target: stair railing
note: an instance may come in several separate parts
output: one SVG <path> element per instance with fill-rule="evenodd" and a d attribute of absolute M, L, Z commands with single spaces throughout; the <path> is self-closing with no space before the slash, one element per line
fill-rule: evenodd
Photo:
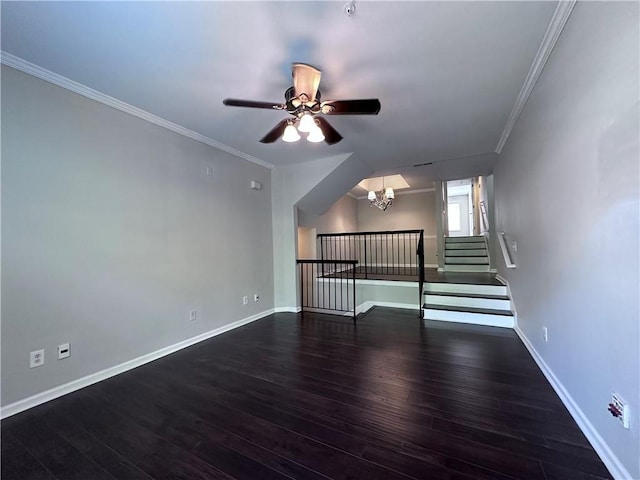
<path fill-rule="evenodd" d="M 425 281 L 425 267 L 424 244 L 424 231 L 420 229 L 420 235 L 416 253 L 418 258 L 418 276 L 419 288 L 418 292 L 419 296 L 419 318 L 422 319 L 423 317 L 423 288 Z"/>
<path fill-rule="evenodd" d="M 355 259 L 358 263 L 357 269 L 358 278 L 366 279 L 389 275 L 412 281 L 419 281 L 419 308 L 422 313 L 422 293 L 425 277 L 424 230 L 371 231 L 367 232 L 327 233 L 317 235 L 320 260 L 336 260 Z M 320 263 L 322 270 L 321 275 L 326 275 L 326 265 Z"/>
<path fill-rule="evenodd" d="M 322 260 L 298 259 L 300 284 L 301 309 L 302 317 L 306 311 L 321 313 L 351 313 L 355 324 L 357 312 L 355 275 L 358 260 Z"/>

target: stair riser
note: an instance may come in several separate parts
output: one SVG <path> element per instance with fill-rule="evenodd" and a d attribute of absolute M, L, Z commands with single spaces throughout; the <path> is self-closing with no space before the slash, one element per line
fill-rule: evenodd
<path fill-rule="evenodd" d="M 508 316 L 487 314 L 463 312 L 446 311 L 438 310 L 424 309 L 424 313 L 423 318 L 427 320 L 435 320 L 462 323 L 510 328 L 514 328 L 514 320 L 513 316 Z"/>
<path fill-rule="evenodd" d="M 445 264 L 445 272 L 489 272 L 489 265 L 457 265 Z"/>
<path fill-rule="evenodd" d="M 485 256 L 472 257 L 470 256 L 455 257 L 447 256 L 445 258 L 445 264 L 488 264 L 488 258 Z"/>
<path fill-rule="evenodd" d="M 484 241 L 483 243 L 447 243 L 445 246 L 445 250 L 458 250 L 479 249 L 484 249 L 485 247 Z"/>
<path fill-rule="evenodd" d="M 511 310 L 511 304 L 510 300 L 483 298 L 474 298 L 426 294 L 424 297 L 424 303 L 431 305 L 437 305 L 469 307 L 502 310 Z"/>
<path fill-rule="evenodd" d="M 446 243 L 453 242 L 459 243 L 464 242 L 480 242 L 484 243 L 484 237 L 470 236 L 466 236 L 468 237 L 445 237 L 445 241 Z"/>
<path fill-rule="evenodd" d="M 455 257 L 464 256 L 487 256 L 487 250 L 483 248 L 481 249 L 449 249 L 445 250 L 445 256 L 448 257 L 457 256 Z"/>
<path fill-rule="evenodd" d="M 443 283 L 426 283 L 424 290 L 426 293 L 431 292 L 468 294 L 491 295 L 507 295 L 507 288 L 503 285 L 483 285 L 465 284 Z"/>

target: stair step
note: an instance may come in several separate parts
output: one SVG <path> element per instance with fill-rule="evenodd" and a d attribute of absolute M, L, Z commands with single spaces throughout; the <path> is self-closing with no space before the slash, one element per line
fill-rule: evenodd
<path fill-rule="evenodd" d="M 478 308 L 464 307 L 448 307 L 425 304 L 423 307 L 423 318 L 429 320 L 434 320 L 485 325 L 509 328 L 513 328 L 514 324 L 514 318 L 512 312 L 507 310 Z"/>
<path fill-rule="evenodd" d="M 484 264 L 488 265 L 489 263 L 488 258 L 485 254 L 485 256 L 458 256 L 460 257 L 454 256 L 445 256 L 445 264 Z"/>
<path fill-rule="evenodd" d="M 452 242 L 456 243 L 471 242 L 475 242 L 484 243 L 484 237 L 482 236 L 461 236 L 459 237 L 445 237 L 445 242 L 447 243 Z"/>
<path fill-rule="evenodd" d="M 424 297 L 425 305 L 434 306 L 447 306 L 453 309 L 460 307 L 465 307 L 489 309 L 500 310 L 508 310 L 512 307 L 509 297 L 505 295 L 489 295 L 467 294 L 443 293 L 425 292 Z"/>
<path fill-rule="evenodd" d="M 473 265 L 466 264 L 462 265 L 450 264 L 445 264 L 445 272 L 489 272 L 489 265 L 485 264 Z"/>
<path fill-rule="evenodd" d="M 485 248 L 477 249 L 468 248 L 456 249 L 451 249 L 447 248 L 445 251 L 445 256 L 487 256 L 487 251 Z"/>
<path fill-rule="evenodd" d="M 505 294 L 471 293 L 458 292 L 434 291 L 425 291 L 422 295 L 447 296 L 455 297 L 472 298 L 479 298 L 497 300 L 509 300 L 509 296 Z"/>
<path fill-rule="evenodd" d="M 438 305 L 424 304 L 423 307 L 427 309 L 449 311 L 457 311 L 471 313 L 489 314 L 494 315 L 513 316 L 513 314 L 510 310 L 498 309 L 493 309 L 473 307 L 454 307 L 450 306 Z"/>
<path fill-rule="evenodd" d="M 507 296 L 507 289 L 505 285 L 492 285 L 474 284 L 459 282 L 460 283 L 430 282 L 426 282 L 424 289 L 425 293 L 459 294 L 494 295 Z"/>
<path fill-rule="evenodd" d="M 445 245 L 445 250 L 460 250 L 477 249 L 481 249 L 485 248 L 485 242 L 479 242 L 478 243 L 472 242 L 465 242 L 457 243 L 447 242 Z"/>

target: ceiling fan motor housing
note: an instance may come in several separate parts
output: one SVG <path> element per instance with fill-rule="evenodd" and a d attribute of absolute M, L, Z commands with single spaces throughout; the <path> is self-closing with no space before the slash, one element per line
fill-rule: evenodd
<path fill-rule="evenodd" d="M 285 92 L 285 99 L 286 109 L 290 114 L 295 115 L 299 113 L 300 107 L 302 105 L 296 106 L 294 105 L 293 101 L 298 99 L 295 94 L 295 89 L 293 86 L 288 88 Z M 321 93 L 318 89 L 315 96 L 315 102 L 319 103 L 321 99 Z"/>

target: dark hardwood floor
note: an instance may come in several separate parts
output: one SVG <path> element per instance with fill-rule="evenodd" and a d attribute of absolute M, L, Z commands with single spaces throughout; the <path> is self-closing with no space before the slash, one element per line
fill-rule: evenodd
<path fill-rule="evenodd" d="M 512 330 L 431 322 L 422 328 L 415 311 L 376 308 L 360 318 L 356 326 L 347 318 L 307 314 L 303 320 L 293 314 L 276 314 L 118 376 L 2 421 L 2 479 L 274 479 L 279 478 L 318 479 L 587 479 L 610 478 L 608 472 Z"/>
<path fill-rule="evenodd" d="M 496 279 L 496 273 L 474 272 L 438 272 L 436 268 L 424 268 L 424 277 L 426 282 L 439 283 L 454 283 L 486 285 L 505 285 Z M 419 282 L 418 269 L 414 267 L 364 267 L 360 266 L 355 268 L 355 278 L 358 279 Z M 348 269 L 336 274 L 326 274 L 325 278 L 334 278 L 351 279 L 354 273 L 354 269 Z"/>

